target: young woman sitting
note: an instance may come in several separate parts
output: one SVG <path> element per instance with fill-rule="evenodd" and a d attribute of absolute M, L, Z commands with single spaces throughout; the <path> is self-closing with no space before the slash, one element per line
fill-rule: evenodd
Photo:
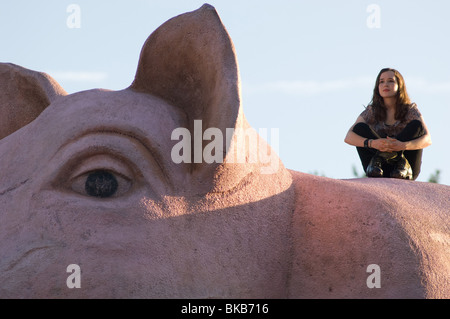
<path fill-rule="evenodd" d="M 401 74 L 396 69 L 386 68 L 379 71 L 371 102 L 359 116 L 354 124 L 349 130 L 345 138 L 345 142 L 356 147 L 364 170 L 368 177 L 386 177 L 415 180 L 419 176 L 422 159 L 422 151 L 431 144 L 431 137 L 421 114 L 416 104 L 411 102 L 406 90 L 405 82 Z"/>

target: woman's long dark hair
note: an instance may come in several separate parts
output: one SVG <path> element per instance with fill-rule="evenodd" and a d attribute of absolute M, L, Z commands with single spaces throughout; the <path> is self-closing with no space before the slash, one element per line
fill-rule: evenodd
<path fill-rule="evenodd" d="M 398 120 L 403 121 L 408 112 L 408 111 L 412 104 L 407 92 L 404 79 L 400 72 L 394 69 L 390 68 L 383 68 L 379 73 L 376 80 L 375 87 L 373 91 L 373 95 L 372 100 L 369 105 L 371 105 L 373 110 L 374 120 L 377 122 L 385 121 L 387 116 L 386 109 L 384 101 L 379 92 L 379 83 L 381 75 L 385 72 L 390 71 L 394 72 L 397 81 L 398 87 L 396 106 L 395 118 Z"/>

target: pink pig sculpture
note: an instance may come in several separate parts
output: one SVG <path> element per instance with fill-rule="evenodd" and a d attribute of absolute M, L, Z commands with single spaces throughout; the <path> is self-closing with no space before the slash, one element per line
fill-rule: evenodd
<path fill-rule="evenodd" d="M 170 19 L 151 34 L 143 46 L 134 82 L 128 88 L 117 91 L 98 89 L 68 94 L 48 75 L 5 63 L 0 68 L 0 298 L 450 298 L 450 186 L 393 179 L 361 179 L 339 180 L 310 175 L 286 169 L 275 153 L 246 121 L 241 104 L 239 71 L 233 44 L 214 8 L 206 4 L 199 9 Z M 269 157 L 262 158 L 260 150 L 266 150 Z"/>

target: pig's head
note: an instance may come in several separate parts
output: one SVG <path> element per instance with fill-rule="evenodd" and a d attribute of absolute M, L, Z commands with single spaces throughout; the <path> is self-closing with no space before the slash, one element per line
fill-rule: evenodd
<path fill-rule="evenodd" d="M 289 224 L 294 200 L 291 176 L 274 153 L 247 123 L 241 108 L 239 74 L 233 45 L 214 8 L 205 4 L 200 10 L 181 15 L 166 22 L 151 35 L 143 46 L 134 82 L 124 90 L 114 91 L 95 89 L 69 95 L 49 76 L 8 64 L 0 65 L 1 106 L 0 157 L 0 297 L 228 297 L 285 297 L 289 263 L 290 243 Z M 81 288 L 69 288 L 67 266 L 77 264 L 81 270 Z M 256 138 L 243 146 L 237 141 L 242 137 L 249 139 Z M 261 161 L 261 149 L 267 158 Z"/>

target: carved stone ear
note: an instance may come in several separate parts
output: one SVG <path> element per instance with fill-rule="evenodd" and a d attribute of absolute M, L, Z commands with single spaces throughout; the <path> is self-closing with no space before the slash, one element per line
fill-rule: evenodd
<path fill-rule="evenodd" d="M 56 81 L 46 74 L 30 70 L 13 64 L 5 63 L 0 63 L 0 139 L 4 138 L 32 121 L 55 99 L 60 96 L 68 94 L 60 87 Z"/>
<path fill-rule="evenodd" d="M 240 89 L 238 68 L 233 44 L 215 9 L 206 3 L 198 10 L 180 15 L 169 20 L 152 33 L 146 41 L 141 52 L 135 79 L 130 88 L 142 92 L 146 92 L 164 99 L 171 104 L 184 110 L 189 121 L 188 126 L 192 133 L 194 120 L 202 120 L 204 130 L 211 126 L 221 129 L 223 133 L 227 127 L 234 128 L 240 105 Z"/>

